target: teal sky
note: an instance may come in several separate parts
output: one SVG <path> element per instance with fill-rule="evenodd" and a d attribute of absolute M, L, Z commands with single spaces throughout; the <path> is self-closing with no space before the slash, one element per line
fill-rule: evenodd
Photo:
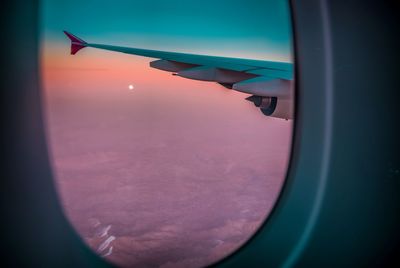
<path fill-rule="evenodd" d="M 281 0 L 211 0 L 191 1 L 185 0 L 109 1 L 87 0 L 43 0 L 41 8 L 42 14 L 42 28 L 46 42 L 52 41 L 56 43 L 67 42 L 61 30 L 67 30 L 89 42 L 171 51 L 234 57 L 291 61 L 291 30 L 289 9 L 288 2 Z"/>

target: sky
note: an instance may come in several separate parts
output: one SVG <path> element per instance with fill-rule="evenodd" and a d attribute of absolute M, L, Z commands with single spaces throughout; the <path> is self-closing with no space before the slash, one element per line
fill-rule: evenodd
<path fill-rule="evenodd" d="M 53 1 L 43 0 L 42 4 L 43 26 L 44 34 L 54 42 L 60 43 L 65 41 L 62 31 L 67 30 L 93 43 L 104 43 L 143 48 L 225 56 L 277 60 L 282 61 L 291 61 L 291 33 L 288 4 L 286 1 L 240 0 L 208 0 L 196 1 L 174 0 L 130 1 L 103 1 L 89 0 L 85 1 L 67 0 Z"/>
<path fill-rule="evenodd" d="M 232 57 L 285 61 L 291 61 L 290 25 L 288 11 L 285 1 L 240 1 L 236 0 L 222 1 L 81 1 L 69 0 L 65 1 L 42 1 L 42 18 L 41 65 L 46 132 L 56 186 L 64 212 L 73 227 L 89 248 L 107 260 L 122 267 L 203 267 L 221 259 L 240 247 L 261 226 L 275 202 L 284 180 L 290 154 L 292 122 L 264 116 L 253 104 L 244 100 L 249 95 L 224 88 L 216 83 L 190 80 L 148 67 L 153 59 L 89 48 L 83 49 L 73 56 L 69 54 L 71 44 L 61 31 L 67 30 L 90 42 L 163 50 Z"/>

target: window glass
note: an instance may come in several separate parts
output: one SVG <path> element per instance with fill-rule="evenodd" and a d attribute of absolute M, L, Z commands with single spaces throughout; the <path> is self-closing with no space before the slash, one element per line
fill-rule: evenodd
<path fill-rule="evenodd" d="M 293 118 L 293 79 L 289 6 L 285 1 L 214 0 L 192 1 L 110 1 L 42 0 L 41 4 L 42 24 L 41 60 L 48 142 L 56 185 L 64 213 L 84 242 L 96 253 L 110 262 L 122 267 L 201 267 L 215 262 L 233 252 L 246 242 L 265 221 L 279 194 L 284 181 L 290 152 Z M 64 30 L 89 43 L 185 53 L 183 57 L 156 63 L 149 63 L 163 58 L 152 53 L 150 58 L 91 47 L 82 48 L 74 55 L 70 55 L 71 43 Z M 221 56 L 230 59 L 192 58 L 185 54 Z M 159 69 L 172 68 L 172 73 Z M 75 40 L 75 46 L 84 46 Z"/>

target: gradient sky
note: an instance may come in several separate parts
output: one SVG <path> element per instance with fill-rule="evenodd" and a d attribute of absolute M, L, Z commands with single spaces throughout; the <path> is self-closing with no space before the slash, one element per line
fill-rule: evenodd
<path fill-rule="evenodd" d="M 286 1 L 246 0 L 207 0 L 197 1 L 175 0 L 130 1 L 62 0 L 56 1 L 42 0 L 43 27 L 45 35 L 54 42 L 65 42 L 62 30 L 67 30 L 93 43 L 104 43 L 127 46 L 171 51 L 188 52 L 224 56 L 291 61 L 291 33 L 288 4 Z"/>
<path fill-rule="evenodd" d="M 71 44 L 61 31 L 68 30 L 87 41 L 144 48 L 223 56 L 286 61 L 291 60 L 288 9 L 285 1 L 228 0 L 224 1 L 160 1 L 42 1 L 42 47 L 41 60 L 45 118 L 50 152 L 57 189 L 64 211 L 72 225 L 89 247 L 112 262 L 124 267 L 201 267 L 217 261 L 241 246 L 260 226 L 273 206 L 283 183 L 290 154 L 292 122 L 265 116 L 251 103 L 244 100 L 249 95 L 224 88 L 216 83 L 190 80 L 148 67 L 153 59 L 89 48 L 83 49 L 73 56 L 69 54 Z"/>

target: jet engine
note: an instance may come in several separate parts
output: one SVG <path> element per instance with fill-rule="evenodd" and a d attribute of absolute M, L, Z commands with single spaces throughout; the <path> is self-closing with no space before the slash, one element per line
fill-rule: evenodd
<path fill-rule="evenodd" d="M 260 108 L 261 112 L 265 115 L 269 116 L 273 114 L 277 106 L 278 101 L 277 97 L 265 97 L 253 95 L 245 99 L 247 100 L 254 103 L 255 106 Z"/>

